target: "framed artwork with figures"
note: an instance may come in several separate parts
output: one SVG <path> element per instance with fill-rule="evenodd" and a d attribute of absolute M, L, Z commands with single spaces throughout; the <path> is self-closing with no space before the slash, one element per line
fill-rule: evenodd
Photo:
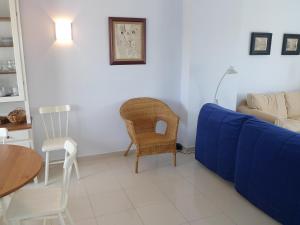
<path fill-rule="evenodd" d="M 146 18 L 135 18 L 113 17 L 109 17 L 109 27 L 110 49 L 110 64 L 113 65 L 143 64 L 146 64 Z"/>

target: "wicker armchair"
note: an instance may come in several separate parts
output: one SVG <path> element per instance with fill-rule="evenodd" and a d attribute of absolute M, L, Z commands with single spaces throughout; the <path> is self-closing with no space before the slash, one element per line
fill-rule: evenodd
<path fill-rule="evenodd" d="M 170 109 L 168 105 L 159 100 L 151 98 L 134 98 L 136 99 L 131 99 L 126 102 L 121 106 L 120 111 L 121 116 L 125 122 L 131 142 L 127 150 L 123 156 L 127 156 L 130 149 L 133 144 L 136 146 L 136 159 L 135 172 L 138 173 L 138 167 L 139 157 L 147 155 L 159 154 L 164 153 L 173 153 L 174 159 L 174 166 L 176 166 L 176 143 L 179 120 L 179 117 Z M 155 133 L 156 125 L 158 121 L 162 121 L 166 122 L 167 126 L 165 134 Z"/>

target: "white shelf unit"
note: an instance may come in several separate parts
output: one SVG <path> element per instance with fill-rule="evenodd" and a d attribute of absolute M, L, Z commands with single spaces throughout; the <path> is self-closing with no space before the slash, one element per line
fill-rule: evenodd
<path fill-rule="evenodd" d="M 19 0 L 0 0 L 1 9 L 0 10 L 0 37 L 12 37 L 13 41 L 13 44 L 9 46 L 4 46 L 0 44 L 0 63 L 9 60 L 15 60 L 15 71 L 4 71 L 0 69 L 0 91 L 2 87 L 9 89 L 16 88 L 19 95 L 0 97 L 0 115 L 4 116 L 14 109 L 20 107 L 25 109 L 27 118 L 27 126 L 20 126 L 0 125 L 0 127 L 8 127 L 9 131 L 9 137 L 13 138 L 7 142 L 33 147 L 32 137 L 31 120 L 27 90 L 26 75 L 24 56 L 23 49 L 22 34 L 19 7 Z"/>

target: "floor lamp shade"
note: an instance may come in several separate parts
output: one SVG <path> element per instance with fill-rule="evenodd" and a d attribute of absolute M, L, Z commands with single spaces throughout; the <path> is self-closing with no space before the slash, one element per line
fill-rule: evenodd
<path fill-rule="evenodd" d="M 238 73 L 234 67 L 232 66 L 230 66 L 223 75 L 219 81 L 218 85 L 215 92 L 214 99 L 214 103 L 219 104 L 218 100 L 218 96 L 220 88 L 221 87 L 223 82 L 227 76 L 232 75 L 238 74 Z"/>

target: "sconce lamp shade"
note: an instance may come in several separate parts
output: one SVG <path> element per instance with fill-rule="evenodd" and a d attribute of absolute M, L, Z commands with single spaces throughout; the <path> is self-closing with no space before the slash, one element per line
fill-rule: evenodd
<path fill-rule="evenodd" d="M 58 20 L 56 21 L 55 22 L 55 28 L 56 36 L 56 40 L 60 42 L 68 42 L 72 41 L 72 23 L 70 21 L 64 20 Z"/>

